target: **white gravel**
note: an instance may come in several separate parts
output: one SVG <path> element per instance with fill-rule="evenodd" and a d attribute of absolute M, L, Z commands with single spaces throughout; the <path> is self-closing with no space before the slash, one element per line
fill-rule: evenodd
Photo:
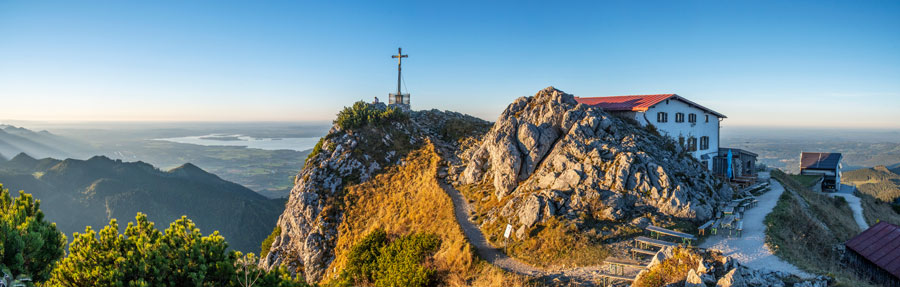
<path fill-rule="evenodd" d="M 763 222 L 766 215 L 772 211 L 784 189 L 779 182 L 769 179 L 769 173 L 760 173 L 760 179 L 769 180 L 771 190 L 757 198 L 759 202 L 758 206 L 745 211 L 742 237 L 729 236 L 727 231 L 720 230 L 719 234 L 709 238 L 699 247 L 703 248 L 719 250 L 725 255 L 733 258 L 742 264 L 755 269 L 790 272 L 804 278 L 813 278 L 814 276 L 801 270 L 795 266 L 778 258 L 765 243 L 765 226 Z"/>
<path fill-rule="evenodd" d="M 848 185 L 842 184 L 841 191 L 828 195 L 832 196 L 840 196 L 845 198 L 853 212 L 854 218 L 861 230 L 865 230 L 869 228 L 869 226 L 865 220 L 863 213 L 863 209 L 861 205 L 861 199 L 854 195 L 855 187 Z"/>

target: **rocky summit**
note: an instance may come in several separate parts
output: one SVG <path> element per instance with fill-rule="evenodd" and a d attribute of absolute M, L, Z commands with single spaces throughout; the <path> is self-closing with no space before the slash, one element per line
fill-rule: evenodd
<path fill-rule="evenodd" d="M 337 229 L 342 219 L 344 206 L 351 205 L 343 197 L 344 188 L 354 184 L 365 182 L 386 167 L 400 164 L 406 154 L 425 143 L 426 139 L 431 139 L 445 148 L 452 149 L 453 145 L 444 142 L 451 142 L 458 136 L 487 125 L 485 121 L 457 113 L 432 110 L 412 112 L 400 119 L 372 122 L 360 127 L 342 128 L 338 122 L 319 143 L 307 160 L 306 165 L 297 176 L 286 207 L 277 224 L 281 231 L 274 239 L 268 254 L 261 259 L 260 266 L 269 269 L 285 264 L 292 270 L 301 270 L 306 279 L 311 282 L 320 281 L 330 263 L 334 260 L 334 249 L 339 233 Z M 384 104 L 374 104 L 369 107 L 377 111 L 387 110 Z"/>
<path fill-rule="evenodd" d="M 367 181 L 390 166 L 401 164 L 405 154 L 427 142 L 433 143 L 439 150 L 443 163 L 434 176 L 443 179 L 455 186 L 476 186 L 490 191 L 491 196 L 502 203 L 479 221 L 512 221 L 521 232 L 550 218 L 578 222 L 586 215 L 618 224 L 630 224 L 629 219 L 646 226 L 646 214 L 695 222 L 710 219 L 713 205 L 732 196 L 731 189 L 708 173 L 697 161 L 680 149 L 672 140 L 636 123 L 611 115 L 599 108 L 578 104 L 572 96 L 550 86 L 531 97 L 521 97 L 510 104 L 494 124 L 454 112 L 416 111 L 382 121 L 378 115 L 389 114 L 383 104 L 358 103 L 354 108 L 365 111 L 342 112 L 331 131 L 320 141 L 296 179 L 284 212 L 279 219 L 273 241 L 267 255 L 261 259 L 260 266 L 269 269 L 280 266 L 302 273 L 309 282 L 320 282 L 335 256 L 334 250 L 345 208 L 353 208 L 353 198 L 343 197 L 345 187 Z M 344 124 L 347 119 L 366 114 L 365 119 L 352 126 Z M 468 198 L 476 203 L 487 199 Z"/>
<path fill-rule="evenodd" d="M 486 220 L 493 220 L 498 216 L 509 217 L 514 216 L 522 226 L 528 227 L 544 218 L 559 215 L 575 219 L 580 212 L 615 221 L 638 217 L 647 213 L 656 213 L 694 221 L 708 220 L 712 215 L 712 206 L 720 200 L 732 198 L 731 189 L 709 174 L 696 160 L 682 152 L 672 140 L 635 123 L 609 114 L 598 108 L 577 103 L 572 96 L 550 86 L 531 97 L 522 97 L 510 104 L 478 145 L 461 152 L 460 157 L 469 160 L 453 169 L 458 185 L 489 183 L 498 199 L 509 199 L 499 212 Z"/>

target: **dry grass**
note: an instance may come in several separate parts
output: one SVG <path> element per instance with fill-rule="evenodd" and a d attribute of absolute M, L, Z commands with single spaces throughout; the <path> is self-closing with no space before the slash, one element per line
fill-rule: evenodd
<path fill-rule="evenodd" d="M 804 187 L 809 188 L 821 178 L 823 176 L 817 175 L 808 175 L 790 174 L 792 175 L 787 175 L 790 177 L 801 186 Z"/>
<path fill-rule="evenodd" d="M 898 214 L 890 204 L 880 200 L 868 194 L 858 193 L 857 194 L 861 199 L 861 203 L 863 208 L 863 212 L 866 222 L 871 226 L 881 221 L 885 221 L 896 225 L 900 225 L 900 214 Z"/>
<path fill-rule="evenodd" d="M 845 201 L 836 200 L 810 190 L 789 176 L 775 170 L 771 174 L 784 185 L 787 191 L 781 195 L 775 209 L 765 218 L 767 244 L 771 247 L 776 255 L 810 273 L 829 275 L 837 280 L 836 286 L 872 286 L 840 264 L 840 253 L 833 248 L 859 233 L 859 229 Z M 804 205 L 800 200 L 808 203 L 808 212 Z M 792 194 L 792 191 L 800 195 L 800 199 Z"/>
<path fill-rule="evenodd" d="M 500 270 L 496 270 L 476 257 L 472 247 L 465 238 L 459 226 L 455 221 L 451 200 L 439 185 L 435 177 L 440 160 L 431 142 L 409 153 L 404 160 L 405 164 L 392 167 L 368 181 L 347 188 L 344 200 L 344 217 L 338 229 L 340 234 L 335 249 L 335 259 L 330 266 L 324 283 L 334 278 L 345 266 L 350 248 L 362 238 L 379 227 L 392 235 L 399 235 L 420 232 L 435 234 L 441 239 L 441 244 L 432 260 L 442 281 L 448 286 L 467 286 L 477 282 L 487 282 L 487 286 L 497 282 L 513 286 L 525 285 L 526 280 Z"/>
<path fill-rule="evenodd" d="M 584 221 L 589 221 L 597 228 L 586 231 L 579 230 L 575 225 L 556 217 L 550 217 L 527 230 L 528 235 L 523 238 L 518 238 L 514 233 L 509 240 L 506 250 L 509 256 L 516 258 L 534 266 L 543 267 L 568 267 L 600 265 L 609 255 L 609 249 L 603 245 L 603 240 L 613 237 L 619 237 L 641 232 L 632 228 L 611 222 L 601 222 L 588 218 Z M 476 224 L 491 211 L 501 209 L 511 197 L 497 200 L 493 193 L 493 187 L 489 184 L 459 186 L 458 188 L 474 207 Z M 507 220 L 497 220 L 483 225 L 481 229 L 487 240 L 497 247 L 503 247 L 506 241 L 502 236 L 507 224 Z M 604 237 L 599 234 L 598 230 L 610 231 L 610 236 Z"/>

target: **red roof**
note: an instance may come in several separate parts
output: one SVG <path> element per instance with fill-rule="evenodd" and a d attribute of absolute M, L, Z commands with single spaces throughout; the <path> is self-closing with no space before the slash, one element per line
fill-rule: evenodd
<path fill-rule="evenodd" d="M 885 222 L 880 222 L 871 227 L 845 243 L 846 246 L 871 262 L 900 279 L 900 226 L 895 225 Z"/>
<path fill-rule="evenodd" d="M 634 95 L 622 96 L 600 97 L 574 97 L 577 102 L 587 105 L 597 106 L 609 111 L 630 111 L 645 112 L 651 107 L 665 100 L 672 99 L 679 100 L 691 106 L 693 106 L 724 119 L 726 116 L 704 107 L 681 97 L 676 94 L 654 94 L 652 95 Z"/>

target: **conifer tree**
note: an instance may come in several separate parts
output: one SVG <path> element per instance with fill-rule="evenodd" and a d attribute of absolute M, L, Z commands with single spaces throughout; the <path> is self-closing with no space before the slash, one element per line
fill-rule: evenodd
<path fill-rule="evenodd" d="M 55 223 L 51 223 L 44 220 L 44 215 L 40 208 L 40 202 L 33 199 L 32 195 L 20 191 L 18 197 L 12 198 L 7 190 L 0 185 L 0 264 L 6 267 L 15 276 L 23 275 L 28 276 L 36 282 L 42 282 L 48 279 L 52 269 L 52 265 L 64 254 L 65 236 L 56 227 Z"/>

